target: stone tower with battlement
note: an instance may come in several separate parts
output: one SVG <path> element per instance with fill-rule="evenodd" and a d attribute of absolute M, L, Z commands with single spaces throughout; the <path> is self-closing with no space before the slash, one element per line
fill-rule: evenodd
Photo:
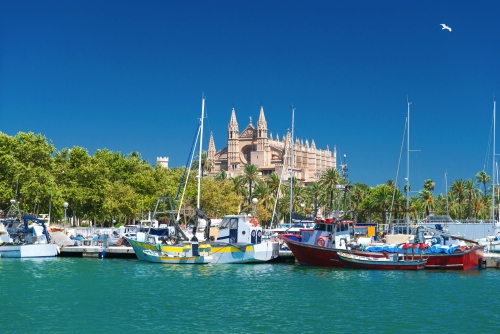
<path fill-rule="evenodd" d="M 158 165 L 159 165 L 164 168 L 168 169 L 169 168 L 168 166 L 169 158 L 167 157 L 157 157 L 156 161 Z"/>

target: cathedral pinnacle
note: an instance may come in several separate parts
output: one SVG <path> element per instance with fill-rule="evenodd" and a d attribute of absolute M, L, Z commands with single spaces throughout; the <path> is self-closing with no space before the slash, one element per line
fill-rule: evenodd
<path fill-rule="evenodd" d="M 257 123 L 258 128 L 261 129 L 266 129 L 267 131 L 267 124 L 264 113 L 264 109 L 262 105 L 261 105 L 258 122 Z"/>
<path fill-rule="evenodd" d="M 216 149 L 215 151 L 215 145 L 213 135 L 212 131 L 211 133 L 210 131 L 209 148 L 208 146 L 209 151 L 213 150 L 215 153 Z"/>
<path fill-rule="evenodd" d="M 232 111 L 230 121 L 228 125 L 228 130 L 231 131 L 238 131 L 238 124 L 236 119 L 235 110 L 233 106 Z"/>

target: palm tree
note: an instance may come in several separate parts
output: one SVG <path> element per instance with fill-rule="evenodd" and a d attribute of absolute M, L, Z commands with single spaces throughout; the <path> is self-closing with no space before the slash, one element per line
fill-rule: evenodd
<path fill-rule="evenodd" d="M 208 154 L 207 151 L 202 151 L 201 156 L 201 164 L 202 176 L 204 176 L 206 171 L 207 172 L 211 172 L 213 168 L 213 164 L 212 160 L 208 158 Z M 196 169 L 198 168 L 200 159 L 199 158 L 199 152 L 194 158 L 191 165 L 191 169 Z"/>
<path fill-rule="evenodd" d="M 380 212 L 382 216 L 382 222 L 385 223 L 386 221 L 386 215 L 387 211 L 390 207 L 392 200 L 393 189 L 386 184 L 383 184 L 378 186 L 374 189 L 370 195 L 370 205 L 371 209 Z"/>
<path fill-rule="evenodd" d="M 423 184 L 424 190 L 426 190 L 431 192 L 433 191 L 435 187 L 435 183 L 430 179 L 428 179 L 424 181 L 424 186 Z"/>
<path fill-rule="evenodd" d="M 425 189 L 419 192 L 419 197 L 421 201 L 424 206 L 426 211 L 426 214 L 428 217 L 430 209 L 432 209 L 434 205 L 434 199 L 432 194 L 430 190 Z"/>
<path fill-rule="evenodd" d="M 369 195 L 372 189 L 368 185 L 360 183 L 354 183 L 353 187 L 351 191 L 351 200 L 354 205 L 354 210 L 356 213 L 360 211 L 359 210 L 363 208 L 363 203 Z M 363 217 L 356 217 L 356 219 L 360 219 L 363 220 L 363 218 L 368 218 L 363 215 L 361 216 Z"/>
<path fill-rule="evenodd" d="M 462 179 L 458 179 L 452 184 L 451 188 L 451 192 L 456 198 L 458 203 L 456 203 L 457 205 L 457 209 L 458 217 L 460 220 L 461 216 L 461 207 L 463 204 L 465 196 L 465 183 Z"/>
<path fill-rule="evenodd" d="M 478 189 L 477 189 L 473 179 L 467 179 L 469 180 L 465 181 L 464 188 L 466 196 L 466 200 L 468 204 L 467 216 L 467 220 L 471 218 L 471 207 L 473 203 L 474 198 L 478 195 L 477 194 Z"/>
<path fill-rule="evenodd" d="M 276 195 L 279 189 L 281 182 L 281 181 L 276 173 L 273 173 L 267 176 L 266 182 L 268 185 L 271 193 L 272 193 Z"/>
<path fill-rule="evenodd" d="M 479 183 L 483 184 L 484 190 L 484 195 L 486 195 L 486 183 L 491 182 L 492 180 L 490 176 L 486 174 L 485 170 L 481 171 L 476 174 L 476 181 Z"/>
<path fill-rule="evenodd" d="M 248 191 L 249 195 L 248 199 L 248 203 L 250 203 L 252 198 L 252 189 L 254 185 L 254 184 L 259 177 L 260 173 L 257 166 L 252 164 L 248 164 L 250 165 L 245 165 L 244 169 L 244 173 L 243 176 L 245 181 L 248 186 Z"/>
<path fill-rule="evenodd" d="M 484 199 L 487 198 L 482 196 L 478 196 L 473 199 L 472 208 L 473 206 L 474 217 L 477 221 L 478 217 L 478 216 L 483 209 L 484 207 Z"/>
<path fill-rule="evenodd" d="M 333 210 L 333 199 L 336 187 L 343 179 L 339 170 L 334 167 L 328 169 L 321 175 L 319 183 L 325 190 L 329 194 L 330 208 L 330 212 L 334 211 Z"/>
<path fill-rule="evenodd" d="M 264 181 L 258 180 L 256 185 L 254 189 L 253 196 L 258 199 L 258 205 L 262 210 L 267 213 L 262 216 L 270 217 L 274 207 L 275 200 L 273 195 L 270 191 L 268 184 Z"/>
<path fill-rule="evenodd" d="M 320 205 L 320 199 L 322 194 L 322 190 L 318 182 L 312 182 L 307 188 L 308 193 L 310 200 L 311 198 L 311 203 L 313 207 L 313 217 L 317 217 L 317 215 Z"/>
<path fill-rule="evenodd" d="M 245 180 L 243 175 L 240 175 L 233 178 L 229 178 L 232 183 L 234 193 L 243 197 L 243 198 L 247 196 L 247 191 L 245 187 Z"/>
<path fill-rule="evenodd" d="M 220 170 L 222 171 L 219 171 L 215 177 L 215 180 L 219 181 L 224 180 L 228 179 L 227 178 L 227 174 L 225 170 Z"/>

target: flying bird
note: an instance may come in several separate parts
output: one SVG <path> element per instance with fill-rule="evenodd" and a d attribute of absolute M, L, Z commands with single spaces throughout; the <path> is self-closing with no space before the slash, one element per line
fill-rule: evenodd
<path fill-rule="evenodd" d="M 445 24 L 439 24 L 442 26 L 442 30 L 446 29 L 449 30 L 450 34 L 452 31 L 452 29 L 448 26 Z"/>

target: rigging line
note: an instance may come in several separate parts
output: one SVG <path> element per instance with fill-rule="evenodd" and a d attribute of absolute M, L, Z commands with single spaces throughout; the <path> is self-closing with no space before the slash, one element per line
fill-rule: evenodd
<path fill-rule="evenodd" d="M 184 183 L 184 188 L 179 205 L 177 217 L 177 221 L 179 221 L 182 204 L 185 192 L 188 183 L 189 175 L 191 170 L 190 166 L 189 168 L 187 168 L 187 175 L 186 179 Z M 191 150 L 189 161 L 188 159 L 189 167 L 191 164 L 193 159 L 194 153 L 194 149 L 196 145 L 200 133 L 201 127 L 201 122 L 200 122 L 196 135 L 196 137 Z M 181 184 L 180 183 L 178 192 L 179 193 L 182 184 L 182 180 L 181 179 Z M 177 195 L 176 199 L 178 198 L 178 193 Z M 185 172 L 186 174 L 186 169 Z"/>
<path fill-rule="evenodd" d="M 285 162 L 288 157 L 287 152 L 285 145 L 284 146 L 283 165 L 283 166 L 279 180 L 278 188 L 276 194 L 276 198 L 274 206 L 273 211 L 271 222 L 273 222 L 276 215 L 277 202 L 278 202 L 280 194 L 280 189 L 282 182 L 283 177 L 286 169 L 285 168 Z"/>
<path fill-rule="evenodd" d="M 186 167 L 184 171 L 184 173 L 181 179 L 176 196 L 174 200 L 177 201 L 184 178 L 187 172 L 187 170 L 191 168 L 191 159 L 192 153 L 197 142 L 198 137 L 200 129 L 201 124 L 199 122 L 197 129 L 195 133 L 195 138 L 194 138 L 190 153 L 189 153 L 187 162 L 186 163 Z"/>
<path fill-rule="evenodd" d="M 396 174 L 395 185 L 391 202 L 390 217 L 391 218 L 393 207 L 396 189 L 398 182 L 398 178 L 401 160 L 404 144 L 404 140 L 407 128 L 408 121 L 408 117 L 406 117 L 406 119 L 404 129 L 402 142 L 400 150 L 400 155 L 399 157 L 397 170 Z"/>
<path fill-rule="evenodd" d="M 204 140 L 206 138 L 208 143 L 210 138 L 211 129 L 209 121 L 207 109 L 206 105 L 205 104 L 204 110 L 206 122 L 208 122 L 208 131 L 206 131 Z M 207 158 L 208 156 L 208 148 L 207 150 Z M 206 95 L 205 98 L 206 100 Z M 208 140 L 207 138 L 208 136 Z"/>
<path fill-rule="evenodd" d="M 492 122 L 491 122 L 489 135 L 487 148 L 485 160 L 483 167 L 483 170 L 486 171 L 488 166 L 488 164 L 490 157 L 489 157 L 491 146 L 492 141 L 493 125 L 493 115 L 492 118 Z"/>

